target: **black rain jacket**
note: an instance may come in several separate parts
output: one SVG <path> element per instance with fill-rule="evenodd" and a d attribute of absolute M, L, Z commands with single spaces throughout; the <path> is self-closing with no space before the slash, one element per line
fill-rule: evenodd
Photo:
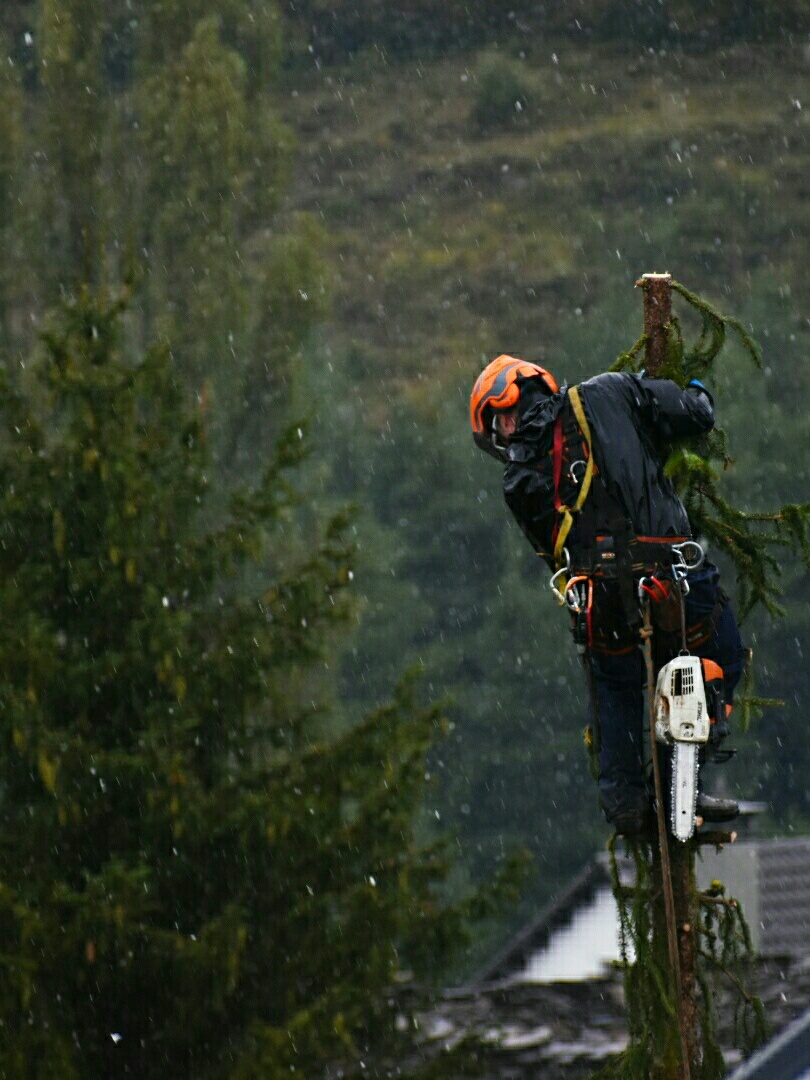
<path fill-rule="evenodd" d="M 591 432 L 595 468 L 591 488 L 580 513 L 574 515 L 574 522 L 565 544 L 575 568 L 588 569 L 598 563 L 604 545 L 617 551 L 640 540 L 690 538 L 691 532 L 685 508 L 663 470 L 667 444 L 678 437 L 707 433 L 714 425 L 714 403 L 706 388 L 693 384 L 683 390 L 670 380 L 648 378 L 628 373 L 606 373 L 583 382 L 578 388 Z M 555 506 L 553 453 L 555 420 L 560 416 L 565 430 L 578 433 L 567 386 L 550 396 L 539 378 L 522 379 L 516 431 L 510 441 L 504 475 L 504 498 L 533 547 L 553 566 L 553 549 L 560 517 Z M 572 506 L 585 464 L 571 470 L 571 457 L 585 457 L 567 447 L 561 486 L 562 501 Z"/>

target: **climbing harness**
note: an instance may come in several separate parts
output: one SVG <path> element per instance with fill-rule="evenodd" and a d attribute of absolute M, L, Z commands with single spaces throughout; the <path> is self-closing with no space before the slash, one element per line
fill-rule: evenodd
<path fill-rule="evenodd" d="M 697 541 L 689 539 L 670 544 L 666 565 L 653 567 L 638 577 L 635 592 L 635 602 L 644 622 L 639 632 L 645 653 L 649 655 L 650 672 L 660 669 L 656 681 L 650 673 L 648 680 L 650 707 L 653 713 L 651 739 L 668 747 L 672 762 L 669 802 L 671 832 L 683 843 L 692 836 L 695 828 L 700 748 L 708 742 L 713 730 L 711 721 L 724 719 L 722 699 L 722 673 L 718 667 L 720 683 L 712 689 L 712 710 L 706 698 L 706 687 L 715 676 L 709 674 L 704 662 L 690 654 L 690 644 L 704 639 L 705 619 L 692 628 L 686 625 L 686 598 L 689 592 L 688 574 L 699 569 L 705 561 L 704 550 Z M 561 553 L 562 566 L 552 575 L 551 586 L 558 600 L 569 612 L 574 643 L 581 656 L 586 659 L 594 647 L 594 574 L 572 570 L 569 550 L 564 547 Z M 664 642 L 657 664 L 653 649 L 653 636 L 660 634 Z M 658 768 L 658 754 L 653 752 L 654 769 Z M 666 804 L 657 794 L 660 807 Z M 587 664 L 588 677 L 593 677 Z"/>

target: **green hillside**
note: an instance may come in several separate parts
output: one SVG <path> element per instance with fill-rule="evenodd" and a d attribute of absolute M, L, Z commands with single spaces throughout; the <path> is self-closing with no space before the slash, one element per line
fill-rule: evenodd
<path fill-rule="evenodd" d="M 402 384 L 440 378 L 444 392 L 498 348 L 521 347 L 567 370 L 571 360 L 589 370 L 588 352 L 608 359 L 636 328 L 639 299 L 628 288 L 643 269 L 666 269 L 747 313 L 752 295 L 788 284 L 800 296 L 807 271 L 803 247 L 808 118 L 801 99 L 810 81 L 810 62 L 802 46 L 736 46 L 711 55 L 663 54 L 639 48 L 577 48 L 568 40 L 544 43 L 516 40 L 512 44 L 429 62 L 389 63 L 373 49 L 344 66 L 316 66 L 289 79 L 285 112 L 299 139 L 292 205 L 319 213 L 333 240 L 336 305 L 328 336 L 336 349 L 368 355 L 371 381 L 384 372 Z M 494 103 L 506 82 L 521 109 L 484 127 L 475 120 L 483 98 Z M 407 392 L 418 400 L 436 394 L 411 385 Z"/>

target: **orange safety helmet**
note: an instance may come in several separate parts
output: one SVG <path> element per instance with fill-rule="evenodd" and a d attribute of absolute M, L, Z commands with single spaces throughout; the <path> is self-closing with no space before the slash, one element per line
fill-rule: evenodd
<path fill-rule="evenodd" d="M 505 459 L 505 447 L 497 443 L 493 424 L 495 414 L 517 407 L 520 395 L 519 378 L 541 377 L 549 393 L 555 393 L 559 388 L 553 376 L 540 366 L 504 354 L 492 361 L 479 376 L 473 388 L 470 403 L 470 419 L 475 442 L 481 449 L 501 459 Z"/>

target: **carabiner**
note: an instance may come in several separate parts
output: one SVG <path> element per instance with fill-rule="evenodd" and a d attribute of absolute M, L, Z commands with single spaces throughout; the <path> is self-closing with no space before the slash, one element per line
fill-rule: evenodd
<path fill-rule="evenodd" d="M 591 611 L 593 596 L 593 586 L 591 578 L 583 574 L 571 578 L 565 589 L 565 602 L 570 611 L 576 614 Z"/>
<path fill-rule="evenodd" d="M 569 475 L 575 485 L 579 486 L 583 479 L 587 470 L 587 461 L 580 459 L 573 462 L 572 463 L 569 468 Z M 580 477 L 577 476 L 576 470 L 581 467 L 582 472 Z"/>
<path fill-rule="evenodd" d="M 561 605 L 566 605 L 566 598 L 564 593 L 557 586 L 557 582 L 560 577 L 566 574 L 570 571 L 570 556 L 567 548 L 563 547 L 562 551 L 565 561 L 565 565 L 555 572 L 550 579 L 550 587 L 552 591 Z"/>
<path fill-rule="evenodd" d="M 677 563 L 673 563 L 670 568 L 675 586 L 684 598 L 689 592 L 689 585 L 687 577 L 689 568 L 685 561 L 682 561 Z"/>
<path fill-rule="evenodd" d="M 653 603 L 660 604 L 671 594 L 665 582 L 659 580 L 653 572 L 648 578 L 639 578 L 638 583 L 638 596 L 639 602 L 644 602 L 644 594 L 647 593 Z"/>
<path fill-rule="evenodd" d="M 638 595 L 639 601 L 643 602 L 644 598 L 643 593 L 647 593 L 653 602 L 659 603 L 665 601 L 669 595 L 668 586 L 654 575 L 648 577 L 643 577 L 639 580 L 638 591 Z"/>
<path fill-rule="evenodd" d="M 673 564 L 673 570 L 675 565 L 683 565 L 687 571 L 693 571 L 699 569 L 702 565 L 704 561 L 705 555 L 703 548 L 697 541 L 690 539 L 678 544 L 672 544 L 672 550 L 679 558 L 679 564 Z M 694 553 L 691 561 L 687 553 Z"/>

